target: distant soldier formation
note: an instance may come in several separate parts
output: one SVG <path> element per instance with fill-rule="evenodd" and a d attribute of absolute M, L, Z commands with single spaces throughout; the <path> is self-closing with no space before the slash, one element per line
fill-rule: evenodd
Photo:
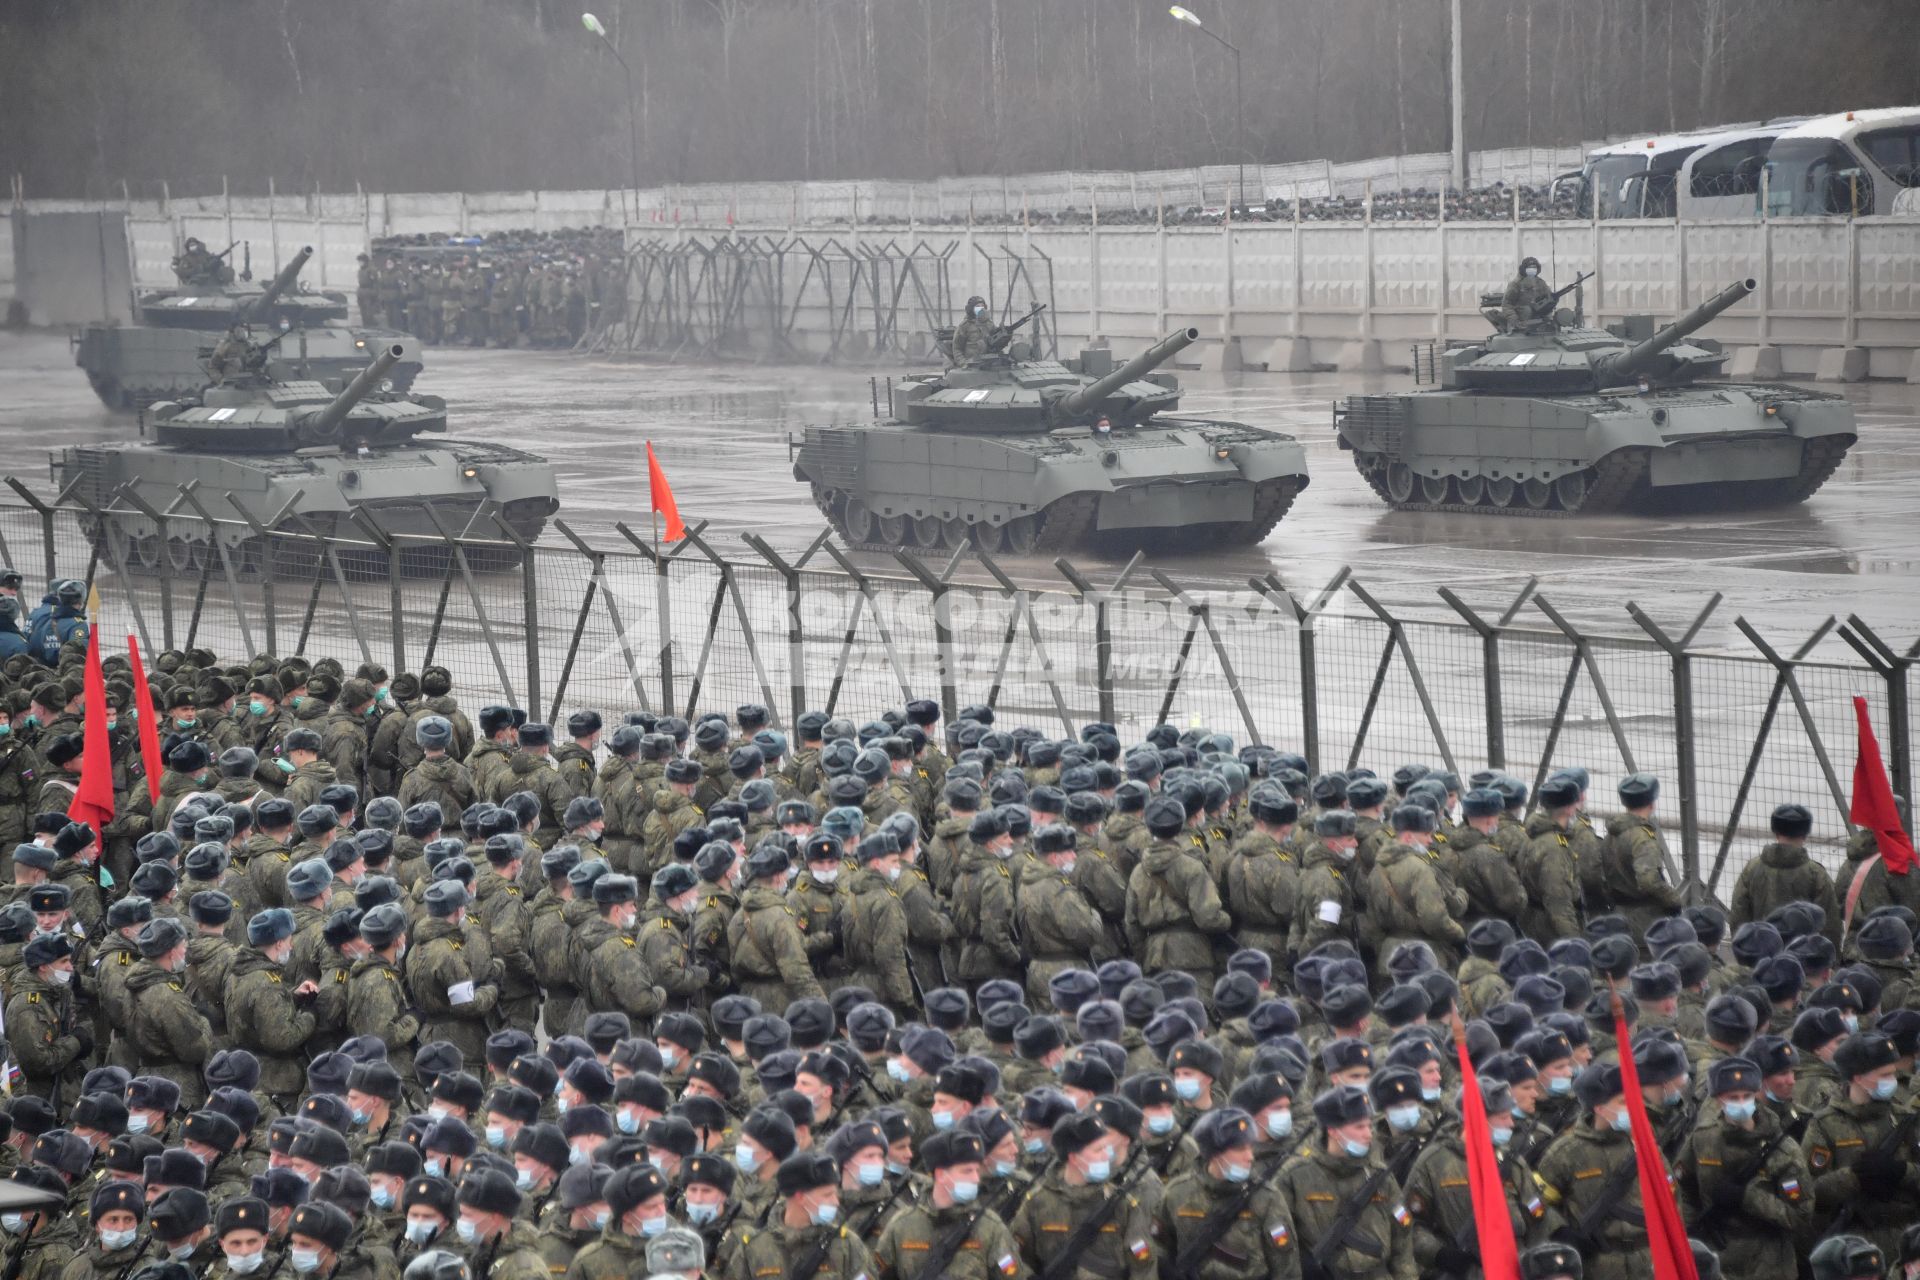
<path fill-rule="evenodd" d="M 996 1276 L 1048 1280 L 1476 1280 L 1481 1274 L 1462 1115 L 1460 1047 L 1473 1063 L 1525 1280 L 1640 1280 L 1654 1276 L 1622 1070 L 1629 1056 L 1707 1280 L 1878 1280 L 1920 1269 L 1918 877 L 1893 873 L 1867 834 L 1851 836 L 1837 877 L 1809 853 L 1813 813 L 1786 803 L 1722 909 L 1674 882 L 1658 778 L 1555 769 L 1535 788 L 1496 770 L 1465 777 L 1419 765 L 1313 774 L 1303 756 L 1199 728 L 1086 724 L 1069 738 L 919 698 L 860 720 L 809 710 L 784 727 L 760 704 L 691 716 L 582 709 L 548 725 L 507 704 L 467 705 L 449 670 L 175 649 L 154 656 L 149 706 L 117 654 L 103 661 L 104 703 L 85 699 L 85 624 L 59 584 L 41 607 L 65 616 L 44 659 L 20 646 L 0 666 L 0 966 L 11 1099 L 0 1119 L 0 1170 L 26 1203 L 0 1213 L 7 1280 L 393 1280 Z M 111 743 L 115 816 L 102 830 L 70 819 L 89 726 Z M 157 726 L 163 767 L 153 799 L 139 743 L 142 721 Z"/>
<path fill-rule="evenodd" d="M 376 240 L 359 261 L 357 300 L 361 322 L 410 332 L 431 346 L 570 348 L 588 333 L 624 314 L 626 262 L 618 229 L 592 228 L 549 233 L 525 231 L 472 239 L 420 236 Z"/>

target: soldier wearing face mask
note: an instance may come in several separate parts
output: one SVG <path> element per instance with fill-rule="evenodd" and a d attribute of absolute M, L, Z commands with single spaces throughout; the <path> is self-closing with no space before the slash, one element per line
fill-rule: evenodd
<path fill-rule="evenodd" d="M 183 975 L 186 967 L 187 935 L 185 927 L 172 917 L 159 917 L 143 926 L 135 941 L 142 960 L 134 966 L 128 980 L 134 1014 L 132 1039 L 144 1073 L 170 1079 L 180 1087 L 182 1103 L 191 1111 L 206 1097 L 202 1071 L 214 1048 L 211 1025 L 186 992 Z"/>

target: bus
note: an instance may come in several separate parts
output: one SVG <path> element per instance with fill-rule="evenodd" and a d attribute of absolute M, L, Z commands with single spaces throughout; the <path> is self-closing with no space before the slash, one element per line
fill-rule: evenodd
<path fill-rule="evenodd" d="M 1813 118 L 1782 132 L 1770 148 L 1765 166 L 1767 213 L 1774 217 L 1888 214 L 1913 205 L 1913 197 L 1902 198 L 1902 193 L 1920 186 L 1920 107 L 1860 110 Z"/>
<path fill-rule="evenodd" d="M 1804 117 L 1764 121 L 1610 144 L 1590 153 L 1583 168 L 1555 179 L 1555 204 L 1572 209 L 1578 217 L 1604 219 L 1752 216 L 1757 214 L 1762 168 L 1772 145 L 1782 133 Z"/>

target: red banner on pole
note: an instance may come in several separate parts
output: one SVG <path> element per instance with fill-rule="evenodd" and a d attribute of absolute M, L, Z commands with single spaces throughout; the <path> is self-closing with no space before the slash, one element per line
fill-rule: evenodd
<path fill-rule="evenodd" d="M 96 621 L 89 629 L 84 676 L 84 705 L 82 775 L 67 812 L 70 821 L 89 823 L 98 839 L 104 843 L 104 829 L 114 819 L 115 807 L 111 751 L 106 723 L 109 713 L 99 654 L 99 628 Z"/>
<path fill-rule="evenodd" d="M 1616 993 L 1613 999 L 1616 1041 L 1621 1066 L 1624 1099 L 1631 1119 L 1631 1138 L 1637 1165 L 1644 1215 L 1655 1280 L 1699 1280 L 1689 1240 L 1643 1098 L 1623 1006 Z"/>
<path fill-rule="evenodd" d="M 1518 1251 L 1506 1194 L 1493 1144 L 1483 1094 L 1464 1039 L 1464 1028 L 1456 1026 L 1456 1046 L 1462 1078 L 1461 1108 L 1469 1185 L 1479 1249 L 1479 1260 L 1485 1280 L 1520 1280 Z"/>
<path fill-rule="evenodd" d="M 159 802 L 163 764 L 161 755 L 158 720 L 162 712 L 155 707 L 136 638 L 131 634 L 126 638 L 134 690 L 134 702 L 140 747 L 150 799 L 155 804 Z"/>
<path fill-rule="evenodd" d="M 1891 874 L 1904 876 L 1911 870 L 1915 856 L 1914 848 L 1903 827 L 1869 716 L 1866 699 L 1856 695 L 1853 699 L 1858 727 L 1858 749 L 1853 778 L 1853 791 L 1849 817 L 1854 824 L 1873 832 L 1879 854 Z"/>

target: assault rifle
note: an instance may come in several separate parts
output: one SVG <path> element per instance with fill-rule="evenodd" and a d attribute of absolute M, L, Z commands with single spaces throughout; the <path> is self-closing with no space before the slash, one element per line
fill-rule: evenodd
<path fill-rule="evenodd" d="M 985 1211 L 976 1211 L 963 1219 L 935 1242 L 924 1259 L 917 1273 L 920 1280 L 944 1280 L 946 1268 L 972 1235 Z"/>
<path fill-rule="evenodd" d="M 1139 1158 L 1137 1154 L 1129 1163 L 1128 1171 L 1113 1185 L 1113 1192 L 1076 1227 L 1050 1262 L 1039 1273 L 1038 1280 L 1063 1280 L 1078 1268 L 1085 1250 L 1097 1237 L 1107 1222 L 1129 1197 L 1131 1187 L 1150 1169 L 1158 1173 L 1151 1161 Z M 1177 1149 L 1178 1142 L 1170 1145 L 1170 1150 Z"/>
<path fill-rule="evenodd" d="M 1920 1119 L 1920 1113 L 1910 1113 L 1876 1143 L 1865 1151 L 1852 1167 L 1857 1168 L 1862 1164 L 1892 1157 L 1904 1147 L 1909 1146 L 1915 1121 Z M 1825 1231 L 1821 1233 L 1821 1238 L 1846 1233 L 1858 1213 L 1860 1205 L 1872 1192 L 1864 1187 L 1862 1194 L 1851 1198 L 1842 1206 Z"/>
<path fill-rule="evenodd" d="M 1783 1125 L 1737 1172 L 1723 1174 L 1721 1181 L 1740 1190 L 1744 1194 L 1745 1187 L 1765 1170 L 1767 1162 L 1778 1147 L 1789 1135 Z M 1702 1221 L 1697 1224 L 1710 1244 L 1717 1249 L 1725 1249 L 1727 1242 L 1724 1215 L 1717 1213 L 1702 1214 Z"/>
<path fill-rule="evenodd" d="M 1028 313 L 1006 325 L 997 326 L 989 338 L 988 346 L 989 350 L 997 351 L 1005 348 L 1017 330 L 1039 316 L 1046 308 L 1046 304 L 1036 304 Z"/>
<path fill-rule="evenodd" d="M 1576 289 L 1586 280 L 1592 277 L 1593 272 L 1587 272 L 1576 276 L 1575 280 L 1534 305 L 1533 318 L 1541 319 L 1551 316 L 1558 302 Z"/>

